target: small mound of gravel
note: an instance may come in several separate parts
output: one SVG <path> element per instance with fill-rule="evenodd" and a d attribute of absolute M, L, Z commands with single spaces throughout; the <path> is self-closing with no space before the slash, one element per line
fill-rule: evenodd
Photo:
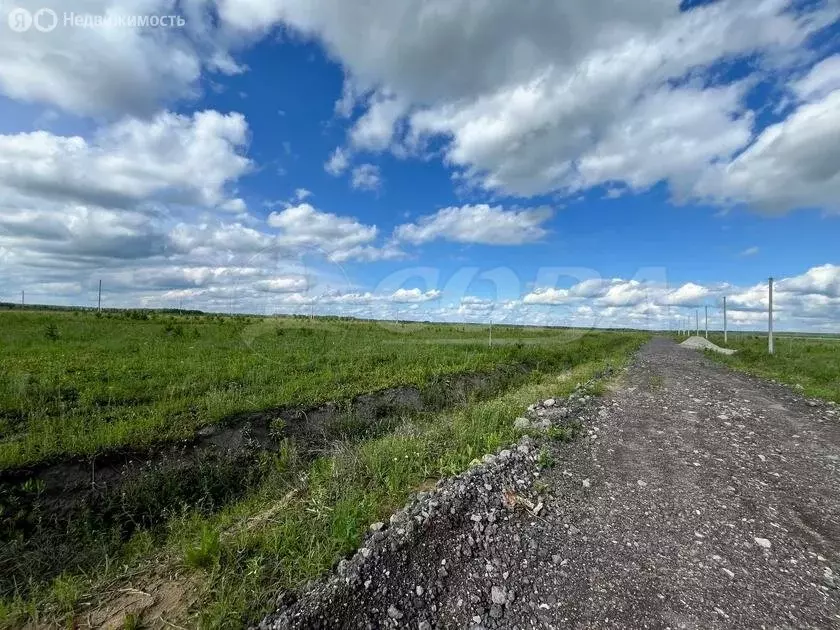
<path fill-rule="evenodd" d="M 680 344 L 682 346 L 687 348 L 705 350 L 709 350 L 727 355 L 731 355 L 737 352 L 733 349 L 723 348 L 700 336 L 691 336 Z"/>

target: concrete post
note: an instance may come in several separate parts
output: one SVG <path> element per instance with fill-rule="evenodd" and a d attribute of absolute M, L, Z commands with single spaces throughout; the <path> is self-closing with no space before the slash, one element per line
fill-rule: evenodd
<path fill-rule="evenodd" d="M 725 295 L 723 298 L 723 313 L 724 335 L 724 341 L 725 345 L 728 341 L 727 320 L 727 303 L 726 301 L 727 299 Z"/>
<path fill-rule="evenodd" d="M 768 286 L 769 290 L 768 328 L 768 351 L 770 355 L 774 354 L 773 320 L 773 289 L 774 281 L 772 277 L 770 277 Z"/>

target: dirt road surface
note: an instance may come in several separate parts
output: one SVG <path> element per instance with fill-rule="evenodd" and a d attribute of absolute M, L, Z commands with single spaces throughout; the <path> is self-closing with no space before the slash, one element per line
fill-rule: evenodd
<path fill-rule="evenodd" d="M 653 339 L 642 350 L 609 394 L 573 412 L 584 420 L 584 436 L 571 443 L 550 442 L 550 453 L 524 443 L 495 457 L 494 468 L 449 482 L 371 537 L 366 552 L 325 585 L 318 586 L 265 621 L 264 627 L 551 628 L 840 628 L 840 414 L 835 406 L 805 399 L 785 387 L 733 372 L 665 339 Z M 504 490 L 522 490 L 527 481 L 532 504 L 543 502 L 540 510 L 510 508 Z M 554 465 L 538 469 L 549 458 Z"/>

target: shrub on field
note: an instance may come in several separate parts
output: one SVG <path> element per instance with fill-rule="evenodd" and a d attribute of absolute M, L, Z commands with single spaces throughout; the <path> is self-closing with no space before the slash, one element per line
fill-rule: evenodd
<path fill-rule="evenodd" d="M 59 339 L 60 335 L 58 328 L 56 324 L 51 322 L 46 327 L 45 332 L 45 336 L 48 340 L 52 341 L 56 341 Z"/>
<path fill-rule="evenodd" d="M 170 322 L 165 326 L 164 331 L 167 336 L 172 336 L 180 338 L 184 337 L 184 329 L 182 325 Z"/>

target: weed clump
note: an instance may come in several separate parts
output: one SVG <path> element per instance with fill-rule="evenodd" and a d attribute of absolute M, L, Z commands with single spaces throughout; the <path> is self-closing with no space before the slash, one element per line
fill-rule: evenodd
<path fill-rule="evenodd" d="M 185 550 L 184 561 L 187 566 L 193 568 L 198 568 L 207 570 L 218 566 L 221 550 L 221 546 L 219 532 L 205 524 L 201 529 L 197 540 Z"/>
<path fill-rule="evenodd" d="M 539 453 L 537 462 L 539 467 L 543 469 L 553 468 L 555 464 L 555 460 L 553 455 L 549 449 L 544 446 Z"/>
<path fill-rule="evenodd" d="M 164 330 L 165 335 L 169 337 L 183 338 L 185 333 L 184 332 L 184 328 L 181 324 L 177 324 L 173 322 L 168 322 L 165 327 Z"/>

